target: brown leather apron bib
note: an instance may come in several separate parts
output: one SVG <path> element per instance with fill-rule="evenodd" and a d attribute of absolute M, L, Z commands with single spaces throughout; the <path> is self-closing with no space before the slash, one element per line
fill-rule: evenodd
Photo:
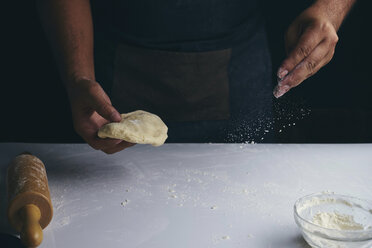
<path fill-rule="evenodd" d="M 231 49 L 203 52 L 175 52 L 146 49 L 118 43 L 115 54 L 113 87 L 111 92 L 113 105 L 121 112 L 128 112 L 140 109 L 154 113 L 167 121 L 189 121 L 212 120 L 224 120 L 230 117 L 229 100 L 228 66 L 231 54 Z"/>

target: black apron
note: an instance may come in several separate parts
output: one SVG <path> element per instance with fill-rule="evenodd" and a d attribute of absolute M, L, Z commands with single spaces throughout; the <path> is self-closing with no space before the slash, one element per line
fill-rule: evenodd
<path fill-rule="evenodd" d="M 260 134 L 249 131 L 259 122 L 261 126 L 265 121 L 271 118 L 272 103 L 271 64 L 263 23 L 254 19 L 239 32 L 215 40 L 206 40 L 186 42 L 174 42 L 174 37 L 169 37 L 170 42 L 151 41 L 148 37 L 133 42 L 133 36 L 115 39 L 97 38 L 95 44 L 95 56 L 97 81 L 101 83 L 110 96 L 114 106 L 121 113 L 142 109 L 159 115 L 169 127 L 168 142 L 241 142 L 253 140 L 258 141 Z M 191 36 L 196 34 L 188 31 Z M 265 141 L 271 141 L 267 137 Z"/>
<path fill-rule="evenodd" d="M 227 49 L 215 51 L 191 53 L 172 52 L 166 51 L 148 49 L 130 46 L 120 43 L 117 47 L 114 66 L 114 81 L 112 91 L 112 102 L 114 106 L 122 112 L 128 112 L 140 109 L 157 114 L 165 121 L 190 121 L 213 120 L 225 120 L 229 118 L 229 97 L 228 74 L 228 65 L 231 53 L 231 49 Z"/>

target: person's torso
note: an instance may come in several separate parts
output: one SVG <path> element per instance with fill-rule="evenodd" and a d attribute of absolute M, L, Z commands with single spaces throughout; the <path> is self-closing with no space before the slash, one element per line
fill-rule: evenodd
<path fill-rule="evenodd" d="M 111 35 L 119 40 L 131 44 L 151 48 L 158 49 L 182 51 L 201 51 L 221 49 L 237 44 L 253 35 L 259 27 L 263 24 L 260 11 L 257 0 L 159 0 L 155 1 L 151 0 L 111 0 L 107 1 L 99 1 L 93 2 L 95 20 L 96 24 Z"/>
<path fill-rule="evenodd" d="M 256 119 L 267 97 L 272 98 L 270 87 L 270 62 L 261 13 L 256 0 L 160 0 L 156 1 L 148 0 L 110 0 L 100 1 L 93 5 L 95 28 L 99 32 L 96 38 L 113 41 L 111 46 L 104 43 L 95 42 L 96 57 L 96 74 L 107 74 L 109 79 L 102 80 L 97 76 L 100 82 L 111 82 L 110 96 L 113 104 L 121 113 L 141 109 L 158 114 L 163 120 L 175 122 L 225 121 L 239 123 L 242 117 Z"/>

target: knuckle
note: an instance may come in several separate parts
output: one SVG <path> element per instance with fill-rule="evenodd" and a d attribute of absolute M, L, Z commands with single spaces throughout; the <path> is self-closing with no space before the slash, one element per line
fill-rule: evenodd
<path fill-rule="evenodd" d="M 327 41 L 328 41 L 331 46 L 335 46 L 339 40 L 339 38 L 336 32 L 334 32 L 327 34 L 327 35 L 325 39 Z"/>
<path fill-rule="evenodd" d="M 311 51 L 311 49 L 307 46 L 303 46 L 299 47 L 298 51 L 298 55 L 302 57 L 308 57 L 310 55 Z"/>
<path fill-rule="evenodd" d="M 317 64 L 316 62 L 311 60 L 308 60 L 305 62 L 305 66 L 310 75 L 313 75 L 315 69 Z"/>
<path fill-rule="evenodd" d="M 107 104 L 101 104 L 100 106 L 99 104 L 98 110 L 102 113 L 104 113 L 108 115 L 112 115 L 114 112 L 113 107 L 112 109 L 111 105 Z"/>
<path fill-rule="evenodd" d="M 326 33 L 334 31 L 334 29 L 333 25 L 329 22 L 322 22 L 320 25 L 322 31 Z"/>
<path fill-rule="evenodd" d="M 327 22 L 322 25 L 322 31 L 325 35 L 332 43 L 336 44 L 338 42 L 339 38 L 336 31 L 334 27 L 331 23 Z"/>
<path fill-rule="evenodd" d="M 330 38 L 332 43 L 335 44 L 339 41 L 339 38 L 337 34 L 335 32 L 333 35 L 332 34 Z"/>

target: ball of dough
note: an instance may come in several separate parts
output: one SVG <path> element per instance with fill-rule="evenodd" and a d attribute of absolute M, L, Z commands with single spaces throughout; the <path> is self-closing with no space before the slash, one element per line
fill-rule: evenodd
<path fill-rule="evenodd" d="M 106 137 L 124 140 L 128 142 L 142 144 L 150 144 L 154 146 L 159 146 L 163 144 L 167 138 L 167 134 L 168 128 L 161 119 L 161 118 L 154 114 L 142 110 L 138 110 L 125 114 L 121 114 L 122 120 L 116 123 L 109 123 L 101 127 L 98 132 L 98 136 L 101 138 L 106 138 Z"/>

